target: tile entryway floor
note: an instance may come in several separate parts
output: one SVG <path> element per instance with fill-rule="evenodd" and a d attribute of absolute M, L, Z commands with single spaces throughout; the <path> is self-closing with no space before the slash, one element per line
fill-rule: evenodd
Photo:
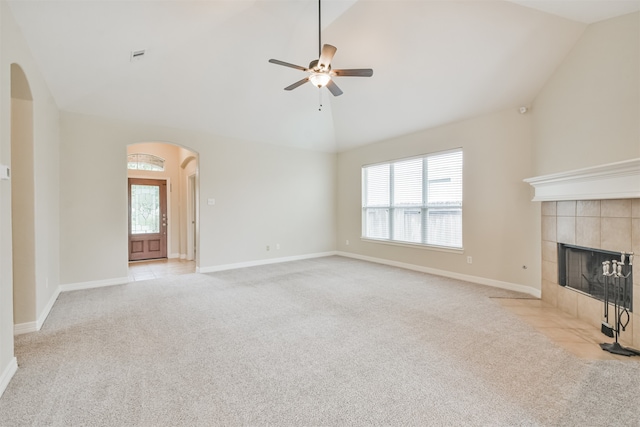
<path fill-rule="evenodd" d="M 195 273 L 195 261 L 189 261 L 177 259 L 160 259 L 156 260 L 129 262 L 129 281 L 138 281 L 154 279 L 185 274 Z"/>
<path fill-rule="evenodd" d="M 577 319 L 538 299 L 527 299 L 495 298 L 504 308 L 512 312 L 557 344 L 576 356 L 580 358 L 592 360 L 623 360 L 640 362 L 640 356 L 627 357 L 613 354 L 601 349 L 599 343 L 613 343 L 613 339 L 602 334 L 599 329 L 587 323 Z"/>

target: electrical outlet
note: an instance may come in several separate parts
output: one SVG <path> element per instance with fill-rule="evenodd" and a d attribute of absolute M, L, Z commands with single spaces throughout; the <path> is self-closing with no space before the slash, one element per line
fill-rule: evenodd
<path fill-rule="evenodd" d="M 346 240 L 346 245 L 348 246 L 350 244 L 349 240 Z"/>
<path fill-rule="evenodd" d="M 266 247 L 266 251 L 270 251 L 270 247 L 268 244 Z"/>
<path fill-rule="evenodd" d="M 280 250 L 280 244 L 278 244 L 280 243 L 276 244 L 276 250 Z"/>
<path fill-rule="evenodd" d="M 468 264 L 472 264 L 473 262 L 473 260 L 471 256 L 467 256 L 467 262 Z"/>

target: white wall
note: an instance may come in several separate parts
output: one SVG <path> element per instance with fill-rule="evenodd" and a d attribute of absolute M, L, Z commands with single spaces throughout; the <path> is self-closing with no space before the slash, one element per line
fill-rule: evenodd
<path fill-rule="evenodd" d="M 527 287 L 536 290 L 540 290 L 540 273 L 539 204 L 531 202 L 532 191 L 522 180 L 531 175 L 531 119 L 529 115 L 522 115 L 514 108 L 509 110 L 412 134 L 341 153 L 338 158 L 338 250 L 356 255 L 406 263 L 421 267 Z M 463 254 L 393 245 L 361 240 L 361 167 L 368 164 L 457 148 L 462 147 L 464 156 L 463 177 Z M 466 264 L 466 256 L 473 256 L 473 264 Z"/>
<path fill-rule="evenodd" d="M 542 90 L 533 103 L 534 175 L 541 175 L 620 161 L 640 157 L 640 13 L 635 13 L 588 25 L 582 37 Z"/>
<path fill-rule="evenodd" d="M 11 214 L 11 182 L 4 180 L 0 180 L 0 393 L 2 393 L 17 366 L 14 356 L 13 337 L 13 308 L 12 253 Z M 10 132 L 10 120 L 9 116 L 11 107 L 10 93 L 11 91 L 10 62 L 6 61 L 3 52 L 6 38 L 5 33 L 5 15 L 6 3 L 1 0 L 0 5 L 0 152 L 0 165 L 10 165 L 10 151 L 11 147 Z"/>
<path fill-rule="evenodd" d="M 25 320 L 34 325 L 40 325 L 55 297 L 59 282 L 59 236 L 58 232 L 59 216 L 59 116 L 58 109 L 18 28 L 5 1 L 0 1 L 0 140 L 0 164 L 11 165 L 11 63 L 17 63 L 27 78 L 33 101 L 34 203 L 35 252 L 35 301 L 31 301 L 35 308 L 33 315 Z M 0 392 L 8 369 L 15 365 L 13 350 L 13 292 L 11 212 L 11 181 L 0 181 Z"/>
<path fill-rule="evenodd" d="M 61 176 L 61 283 L 69 284 L 114 280 L 127 277 L 127 209 L 125 156 L 127 144 L 145 141 L 168 142 L 184 146 L 199 154 L 199 186 L 200 190 L 199 231 L 200 243 L 199 268 L 206 269 L 240 263 L 264 261 L 269 259 L 327 252 L 335 249 L 335 155 L 239 141 L 196 132 L 121 122 L 66 112 L 62 113 Z M 205 203 L 208 198 L 215 198 L 215 206 Z M 273 249 L 267 253 L 266 245 Z M 280 243 L 280 251 L 274 248 Z"/>

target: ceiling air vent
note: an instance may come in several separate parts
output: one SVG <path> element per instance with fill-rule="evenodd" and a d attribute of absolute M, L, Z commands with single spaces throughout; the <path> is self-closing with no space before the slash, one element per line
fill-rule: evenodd
<path fill-rule="evenodd" d="M 133 62 L 141 60 L 144 56 L 146 51 L 146 49 L 141 49 L 143 50 L 137 50 L 131 51 L 130 61 Z"/>

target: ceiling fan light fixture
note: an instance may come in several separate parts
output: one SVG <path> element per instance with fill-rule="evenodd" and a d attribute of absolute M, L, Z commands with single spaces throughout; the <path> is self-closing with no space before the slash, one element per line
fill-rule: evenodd
<path fill-rule="evenodd" d="M 318 0 L 318 38 L 319 58 L 311 61 L 308 68 L 275 59 L 269 59 L 269 62 L 275 64 L 292 68 L 309 73 L 309 76 L 284 88 L 288 92 L 308 82 L 319 88 L 326 87 L 333 96 L 339 96 L 343 94 L 342 90 L 336 85 L 332 78 L 334 76 L 343 76 L 370 77 L 374 74 L 372 69 L 344 69 L 338 70 L 332 69 L 331 62 L 337 50 L 335 46 L 328 44 L 322 44 L 321 31 L 322 27 L 321 22 L 321 0 Z"/>
<path fill-rule="evenodd" d="M 319 88 L 323 87 L 327 85 L 331 79 L 330 75 L 326 73 L 321 73 L 315 72 L 317 73 L 312 73 L 309 78 L 310 82 Z"/>

